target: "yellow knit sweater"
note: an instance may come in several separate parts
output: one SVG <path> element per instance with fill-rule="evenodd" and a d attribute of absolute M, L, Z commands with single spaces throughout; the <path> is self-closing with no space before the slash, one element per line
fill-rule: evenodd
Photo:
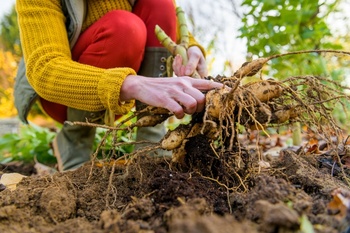
<path fill-rule="evenodd" d="M 26 65 L 28 81 L 42 98 L 64 105 L 75 108 L 90 111 L 100 111 L 108 109 L 117 114 L 126 114 L 134 106 L 134 101 L 124 104 L 120 104 L 119 95 L 122 84 L 126 76 L 137 74 L 132 68 L 120 68 L 104 69 L 82 64 L 72 61 L 70 48 L 65 25 L 65 18 L 62 12 L 60 4 L 61 0 L 17 0 L 16 6 L 20 28 L 21 41 Z M 131 11 L 132 8 L 127 0 L 88 0 L 88 12 L 82 29 L 85 29 L 96 21 L 106 13 L 114 9 L 120 9 Z M 196 43 L 193 39 L 191 43 Z"/>

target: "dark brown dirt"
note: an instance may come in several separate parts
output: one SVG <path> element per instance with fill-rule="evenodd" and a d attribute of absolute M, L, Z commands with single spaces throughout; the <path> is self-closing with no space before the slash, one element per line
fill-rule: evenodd
<path fill-rule="evenodd" d="M 256 153 L 243 151 L 238 158 L 236 153 L 227 153 L 224 160 L 219 158 L 204 141 L 199 138 L 186 145 L 188 153 L 185 165 L 179 166 L 173 163 L 168 159 L 143 156 L 135 159 L 127 166 L 119 165 L 115 167 L 105 166 L 101 168 L 89 163 L 74 172 L 57 173 L 51 176 L 32 175 L 22 180 L 15 191 L 3 190 L 0 194 L 0 232 L 92 232 L 96 233 L 109 232 L 161 232 L 181 233 L 253 232 L 271 233 L 306 232 L 301 230 L 305 217 L 314 227 L 315 232 L 330 233 L 349 231 L 346 216 L 339 216 L 339 211 L 329 210 L 328 205 L 332 198 L 332 191 L 338 188 L 348 189 L 341 172 L 331 177 L 331 169 L 321 163 L 318 156 L 297 154 L 291 151 L 282 151 L 280 157 L 270 161 L 271 167 L 258 169 Z M 3 170 L 3 172 L 20 172 L 15 170 Z"/>

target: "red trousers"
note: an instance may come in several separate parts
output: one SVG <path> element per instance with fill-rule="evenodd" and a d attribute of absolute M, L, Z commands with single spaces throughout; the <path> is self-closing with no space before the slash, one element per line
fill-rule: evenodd
<path fill-rule="evenodd" d="M 174 41 L 176 37 L 176 14 L 173 0 L 138 0 L 134 7 L 132 12 L 120 10 L 115 10 L 108 13 L 92 25 L 82 33 L 72 51 L 72 59 L 77 62 L 103 68 L 128 67 L 133 68 L 137 73 L 143 60 L 144 52 L 146 47 L 158 47 L 162 46 L 156 37 L 154 31 L 155 25 L 159 25 Z M 63 123 L 67 118 L 67 106 L 51 102 L 41 98 L 41 104 L 45 112 L 56 121 Z"/>

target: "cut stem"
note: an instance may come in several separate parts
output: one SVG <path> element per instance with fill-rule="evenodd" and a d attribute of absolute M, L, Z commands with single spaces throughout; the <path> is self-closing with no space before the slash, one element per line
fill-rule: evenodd
<path fill-rule="evenodd" d="M 187 50 L 189 46 L 189 34 L 187 25 L 184 11 L 180 8 L 182 7 L 177 7 L 176 9 L 176 13 L 178 21 L 179 27 L 180 33 L 179 31 L 180 37 L 180 44 L 176 44 L 157 24 L 155 27 L 155 33 L 157 38 L 160 42 L 173 56 L 180 55 L 182 58 L 182 64 L 185 65 L 189 62 L 188 61 Z M 191 76 L 191 77 L 196 78 L 201 78 L 197 71 L 195 70 Z"/>

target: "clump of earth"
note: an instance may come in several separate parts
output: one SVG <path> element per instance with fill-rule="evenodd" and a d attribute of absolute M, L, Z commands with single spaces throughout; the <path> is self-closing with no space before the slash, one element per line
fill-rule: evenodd
<path fill-rule="evenodd" d="M 348 188 L 344 177 L 345 173 L 340 172 L 324 163 L 325 159 L 319 156 L 305 155 L 292 150 L 283 150 L 278 157 L 266 161 L 270 166 L 259 166 L 256 153 L 246 150 L 241 163 L 231 159 L 233 169 L 226 170 L 222 160 L 216 158 L 209 146 L 201 145 L 200 141 L 189 146 L 186 158 L 187 166 L 177 166 L 172 163 L 170 158 L 164 158 L 140 155 L 127 165 L 119 163 L 112 167 L 111 162 L 101 167 L 91 162 L 76 170 L 50 175 L 37 175 L 29 165 L 15 168 L 8 166 L 1 167 L 1 173 L 16 172 L 26 175 L 13 191 L 6 189 L 0 192 L 0 232 L 92 232 L 96 233 L 111 232 L 140 232 L 175 233 L 260 232 L 265 233 L 312 232 L 304 230 L 311 226 L 315 232 L 330 233 L 349 231 L 346 210 L 329 208 L 329 204 L 334 200 L 333 192 L 340 189 L 347 193 Z M 235 156 L 227 153 L 226 157 Z"/>

